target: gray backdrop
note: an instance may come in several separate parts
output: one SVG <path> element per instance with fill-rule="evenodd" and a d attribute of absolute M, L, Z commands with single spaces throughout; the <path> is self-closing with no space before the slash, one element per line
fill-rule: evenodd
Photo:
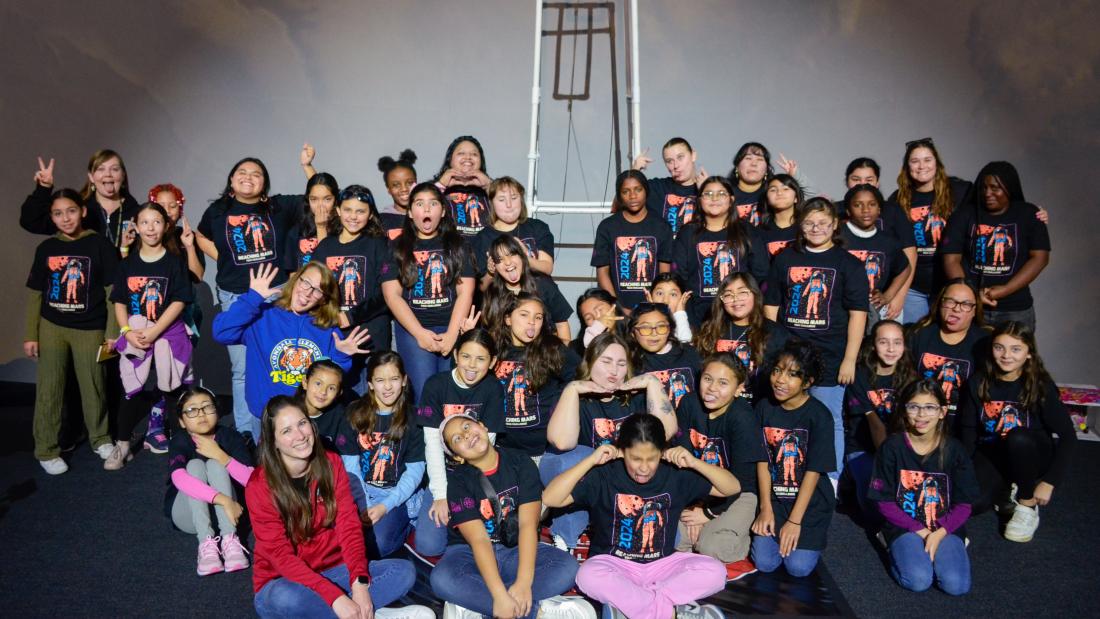
<path fill-rule="evenodd" d="M 341 183 L 362 182 L 387 202 L 375 161 L 410 146 L 419 153 L 421 178 L 435 174 L 451 137 L 476 134 L 486 148 L 490 176 L 512 175 L 525 182 L 535 2 L 512 0 L 322 2 L 313 0 L 27 2 L 3 0 L 0 4 L 0 137 L 0 188 L 9 206 L 0 255 L 13 269 L 0 286 L 9 326 L 0 333 L 0 380 L 33 381 L 33 364 L 21 358 L 24 281 L 34 246 L 42 240 L 17 229 L 17 206 L 32 187 L 36 155 L 56 157 L 58 185 L 80 186 L 89 153 L 106 146 L 123 153 L 135 197 L 157 182 L 172 181 L 184 189 L 193 223 L 223 185 L 231 164 L 244 155 L 258 155 L 268 164 L 276 193 L 299 193 L 305 186 L 296 155 L 304 139 L 318 147 L 317 168 L 332 172 Z M 1007 159 L 1018 165 L 1028 198 L 1051 210 L 1052 263 L 1035 286 L 1042 352 L 1059 382 L 1096 382 L 1092 361 L 1098 342 L 1092 317 L 1100 294 L 1100 280 L 1087 270 L 1099 257 L 1091 219 L 1097 205 L 1092 183 L 1097 162 L 1100 48 L 1096 2 L 935 1 L 916 3 L 860 1 L 782 2 L 640 0 L 642 138 L 656 153 L 667 138 L 680 134 L 692 142 L 709 173 L 726 173 L 739 143 L 754 139 L 798 161 L 812 192 L 840 196 L 844 164 L 856 155 L 873 155 L 884 167 L 883 189 L 892 191 L 906 140 L 933 135 L 951 173 L 969 179 L 990 159 Z M 610 136 L 607 42 L 595 41 L 592 99 L 573 106 L 575 135 L 566 171 L 567 117 L 565 104 L 549 100 L 554 48 L 546 42 L 541 191 L 543 198 L 600 199 L 607 195 Z M 561 242 L 590 243 L 598 216 L 545 217 Z M 227 359 L 207 337 L 201 351 L 200 375 L 215 388 L 227 390 Z M 584 250 L 560 251 L 558 275 L 591 276 Z M 572 42 L 566 41 L 563 81 L 570 75 Z M 571 299 L 583 286 L 563 286 Z"/>

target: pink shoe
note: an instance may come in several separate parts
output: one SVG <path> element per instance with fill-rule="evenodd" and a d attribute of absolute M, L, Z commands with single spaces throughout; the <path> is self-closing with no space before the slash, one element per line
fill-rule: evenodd
<path fill-rule="evenodd" d="M 198 576 L 204 576 L 216 573 L 222 572 L 224 569 L 218 547 L 219 537 L 207 537 L 199 546 L 198 550 L 197 569 Z"/>
<path fill-rule="evenodd" d="M 226 572 L 233 572 L 249 568 L 249 561 L 246 555 L 247 551 L 243 546 L 236 534 L 231 534 L 222 538 L 221 543 L 221 553 L 224 560 L 224 567 Z"/>

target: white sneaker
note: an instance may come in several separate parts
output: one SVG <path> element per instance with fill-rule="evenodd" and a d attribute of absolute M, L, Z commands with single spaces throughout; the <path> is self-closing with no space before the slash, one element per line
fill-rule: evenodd
<path fill-rule="evenodd" d="M 465 608 L 449 602 L 445 602 L 442 615 L 443 619 L 483 619 L 480 614 Z"/>
<path fill-rule="evenodd" d="M 1006 526 L 1004 535 L 1006 539 L 1016 542 L 1025 543 L 1031 541 L 1040 521 L 1038 505 L 1032 506 L 1027 506 L 1017 503 L 1011 517 Z"/>
<path fill-rule="evenodd" d="M 700 605 L 696 603 L 691 604 L 677 605 L 675 608 L 675 615 L 676 619 L 725 619 L 725 615 L 715 606 L 708 604 Z"/>
<path fill-rule="evenodd" d="M 435 614 L 430 608 L 420 605 L 409 605 L 401 608 L 376 608 L 374 612 L 375 617 L 381 619 L 435 619 Z"/>
<path fill-rule="evenodd" d="M 999 514 L 1007 516 L 1013 513 L 1017 504 L 1016 497 L 1018 488 L 1016 484 L 1012 483 L 1007 495 L 1002 497 L 1002 500 L 995 505 L 994 508 Z"/>
<path fill-rule="evenodd" d="M 59 475 L 67 472 L 69 467 L 63 459 L 59 457 L 57 457 L 47 460 L 40 460 L 39 463 L 46 472 L 51 475 Z"/>
<path fill-rule="evenodd" d="M 585 600 L 579 597 L 571 596 L 555 596 L 540 601 L 538 614 L 541 619 L 596 619 L 595 609 Z"/>
<path fill-rule="evenodd" d="M 101 459 L 106 460 L 111 457 L 115 450 L 117 446 L 112 442 L 106 443 L 94 449 Z"/>

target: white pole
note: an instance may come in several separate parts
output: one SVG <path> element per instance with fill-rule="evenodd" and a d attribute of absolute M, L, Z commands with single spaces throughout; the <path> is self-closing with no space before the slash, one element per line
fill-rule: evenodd
<path fill-rule="evenodd" d="M 536 169 L 538 157 L 538 125 L 540 98 L 541 52 L 542 35 L 543 0 L 536 0 L 536 14 L 534 44 L 533 77 L 533 84 L 531 94 L 530 138 L 528 159 L 527 192 L 530 197 L 531 211 L 534 212 L 538 210 Z"/>
<path fill-rule="evenodd" d="M 637 0 L 630 0 L 630 32 L 632 67 L 631 77 L 632 85 L 631 91 L 632 95 L 631 101 L 632 113 L 632 145 L 631 162 L 641 153 L 640 128 L 640 99 L 639 54 L 638 7 Z"/>

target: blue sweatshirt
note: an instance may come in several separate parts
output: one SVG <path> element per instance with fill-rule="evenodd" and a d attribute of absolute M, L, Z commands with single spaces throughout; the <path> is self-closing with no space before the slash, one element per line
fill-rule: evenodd
<path fill-rule="evenodd" d="M 340 336 L 339 328 L 323 328 L 313 324 L 313 318 L 310 314 L 299 315 L 266 302 L 257 292 L 250 290 L 238 298 L 228 309 L 214 317 L 212 329 L 214 340 L 225 345 L 243 344 L 246 348 L 246 399 L 250 411 L 259 419 L 267 402 L 276 395 L 293 395 L 310 365 L 317 360 L 328 357 L 348 372 L 351 365 L 351 357 L 336 349 L 334 335 Z"/>

